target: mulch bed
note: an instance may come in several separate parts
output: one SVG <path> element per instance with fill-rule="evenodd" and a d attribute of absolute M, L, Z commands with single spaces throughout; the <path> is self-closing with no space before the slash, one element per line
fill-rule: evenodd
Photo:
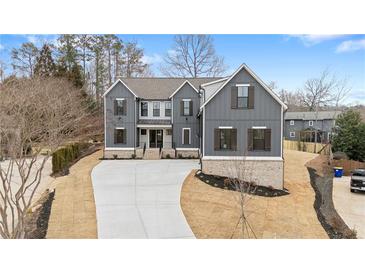
<path fill-rule="evenodd" d="M 215 187 L 232 191 L 239 191 L 234 184 L 235 183 L 229 183 L 233 180 L 227 177 L 212 175 L 205 174 L 200 171 L 198 171 L 195 175 L 198 179 L 207 184 L 213 187 Z M 264 186 L 256 185 L 257 186 L 245 187 L 243 188 L 245 192 L 250 194 L 265 197 L 278 197 L 288 195 L 289 193 L 286 189 L 282 190 L 272 188 Z"/>
<path fill-rule="evenodd" d="M 42 196 L 41 198 L 33 208 L 31 214 L 30 212 L 26 220 L 26 239 L 44 239 L 46 236 L 48 228 L 48 224 L 51 211 L 51 209 L 55 194 L 55 190 L 51 192 L 47 190 Z"/>

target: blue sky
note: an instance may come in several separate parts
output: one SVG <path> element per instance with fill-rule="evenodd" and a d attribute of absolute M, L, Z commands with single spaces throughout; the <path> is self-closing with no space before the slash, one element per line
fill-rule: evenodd
<path fill-rule="evenodd" d="M 301 87 L 306 79 L 318 76 L 324 69 L 328 68 L 340 78 L 346 77 L 353 91 L 347 100 L 348 103 L 359 102 L 365 104 L 365 35 L 213 35 L 216 53 L 223 56 L 228 67 L 227 74 L 231 73 L 243 62 L 252 68 L 265 82 L 276 81 L 279 88 L 283 88 L 293 91 Z M 135 41 L 145 49 L 146 61 L 153 64 L 152 68 L 158 76 L 158 67 L 167 51 L 173 46 L 173 35 L 119 35 L 124 41 Z M 12 47 L 17 47 L 24 42 L 31 41 L 40 45 L 44 40 L 55 40 L 58 35 L 0 35 L 0 59 L 10 64 L 10 52 Z"/>

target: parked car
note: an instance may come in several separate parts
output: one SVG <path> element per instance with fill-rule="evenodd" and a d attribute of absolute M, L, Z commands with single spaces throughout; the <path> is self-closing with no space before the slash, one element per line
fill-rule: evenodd
<path fill-rule="evenodd" d="M 350 187 L 351 192 L 354 192 L 358 190 L 361 191 L 365 191 L 365 169 L 356 169 L 352 172 L 351 176 L 351 180 Z"/>

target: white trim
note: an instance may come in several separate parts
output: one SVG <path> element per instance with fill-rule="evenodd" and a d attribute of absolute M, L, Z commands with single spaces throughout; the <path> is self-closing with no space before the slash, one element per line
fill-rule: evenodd
<path fill-rule="evenodd" d="M 236 84 L 236 87 L 248 87 L 252 85 L 249 84 Z"/>
<path fill-rule="evenodd" d="M 203 156 L 202 160 L 244 160 L 263 161 L 283 161 L 283 158 L 281 157 L 263 156 Z"/>
<path fill-rule="evenodd" d="M 290 125 L 295 125 L 295 121 L 294 120 L 290 120 Z"/>
<path fill-rule="evenodd" d="M 124 127 L 115 127 L 115 129 L 119 129 L 124 130 L 126 128 Z"/>
<path fill-rule="evenodd" d="M 295 130 L 294 132 L 290 132 L 289 134 L 290 138 L 295 138 Z"/>
<path fill-rule="evenodd" d="M 202 152 L 204 158 L 205 152 L 205 107 L 203 110 L 203 134 L 202 139 L 203 137 L 202 144 L 202 149 L 201 147 L 203 154 Z"/>
<path fill-rule="evenodd" d="M 182 99 L 182 101 L 189 101 L 189 102 L 193 100 L 191 99 Z"/>
<path fill-rule="evenodd" d="M 137 124 L 137 128 L 157 128 L 155 129 L 164 128 L 172 128 L 172 125 L 166 125 L 150 124 Z"/>
<path fill-rule="evenodd" d="M 113 85 L 102 95 L 104 97 L 115 87 L 118 82 L 122 83 L 135 97 L 139 97 L 124 83 L 121 79 L 117 79 Z"/>
<path fill-rule="evenodd" d="M 284 115 L 284 109 L 282 105 L 281 110 L 281 123 L 280 138 L 281 138 L 280 141 L 280 154 L 282 158 L 283 156 L 283 131 Z"/>
<path fill-rule="evenodd" d="M 107 151 L 118 150 L 135 150 L 135 148 L 133 147 L 105 147 L 106 152 Z"/>
<path fill-rule="evenodd" d="M 312 120 L 309 121 L 309 126 L 314 126 L 314 121 Z"/>
<path fill-rule="evenodd" d="M 185 145 L 191 145 L 191 128 L 182 128 L 182 144 Z M 189 130 L 189 140 L 188 144 L 185 144 L 184 141 L 184 130 Z"/>
<path fill-rule="evenodd" d="M 256 75 L 246 64 L 242 64 L 236 71 L 236 72 L 232 74 L 220 88 L 215 91 L 213 95 L 209 96 L 211 97 L 199 108 L 204 108 L 206 104 L 210 102 L 215 96 L 218 92 L 222 90 L 243 68 L 263 87 L 279 104 L 283 106 L 284 109 L 287 109 L 287 107 L 273 91 Z"/>
<path fill-rule="evenodd" d="M 175 150 L 177 150 L 178 152 L 178 150 L 193 151 L 199 151 L 199 148 L 175 148 Z"/>
<path fill-rule="evenodd" d="M 231 126 L 220 126 L 217 128 L 222 129 L 233 129 L 233 127 Z"/>
<path fill-rule="evenodd" d="M 219 82 L 221 82 L 226 80 L 230 77 L 225 77 L 221 79 L 220 79 L 210 82 L 205 83 L 200 86 L 202 87 L 208 86 Z"/>
<path fill-rule="evenodd" d="M 265 126 L 252 126 L 252 129 L 267 129 L 267 127 Z"/>
<path fill-rule="evenodd" d="M 104 149 L 106 149 L 106 97 L 103 97 L 104 103 Z"/>
<path fill-rule="evenodd" d="M 181 85 L 174 91 L 172 95 L 169 96 L 169 100 L 170 99 L 184 86 L 187 82 L 198 94 L 199 96 L 199 91 L 187 80 L 185 81 L 184 81 L 182 85 Z"/>

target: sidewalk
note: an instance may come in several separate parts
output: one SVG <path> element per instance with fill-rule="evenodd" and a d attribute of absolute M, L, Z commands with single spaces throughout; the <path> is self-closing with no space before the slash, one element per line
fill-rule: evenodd
<path fill-rule="evenodd" d="M 55 198 L 53 202 L 46 239 L 54 239 L 59 238 L 64 239 L 81 238 L 79 239 L 92 238 L 97 238 L 97 234 L 96 211 L 92 184 L 90 175 L 93 167 L 99 163 L 102 156 L 102 151 L 100 150 L 96 152 L 84 158 L 83 158 L 71 167 L 69 175 L 57 178 L 53 183 L 53 187 L 56 189 Z"/>

